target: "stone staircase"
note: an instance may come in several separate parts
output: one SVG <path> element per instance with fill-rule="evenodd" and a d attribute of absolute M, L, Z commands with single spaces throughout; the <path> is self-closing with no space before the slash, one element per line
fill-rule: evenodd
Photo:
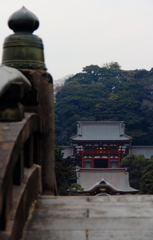
<path fill-rule="evenodd" d="M 124 240 L 153 240 L 153 195 L 124 195 L 120 196 L 117 196 L 87 197 L 86 196 L 66 197 L 43 196 L 39 199 L 38 206 L 34 211 L 31 217 L 26 224 L 22 240 Z"/>

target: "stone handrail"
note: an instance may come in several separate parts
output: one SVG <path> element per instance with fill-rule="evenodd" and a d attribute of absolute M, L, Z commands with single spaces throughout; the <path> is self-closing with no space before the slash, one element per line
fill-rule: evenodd
<path fill-rule="evenodd" d="M 8 239 L 15 240 L 19 239 L 29 212 L 32 202 L 37 199 L 38 195 L 42 190 L 41 183 L 42 185 L 41 166 L 41 127 L 39 115 L 34 113 L 25 113 L 22 101 L 26 101 L 26 97 L 31 89 L 31 84 L 23 74 L 17 70 L 5 66 L 1 66 L 0 69 L 0 123 L 0 239 Z"/>
<path fill-rule="evenodd" d="M 41 168 L 39 164 L 39 137 L 40 129 L 39 116 L 31 113 L 27 113 L 22 121 L 18 122 L 6 122 L 0 123 L 0 227 L 3 232 L 1 238 L 9 239 L 10 234 L 13 238 L 10 239 L 18 239 L 18 234 L 20 234 L 23 227 L 27 218 L 29 207 L 30 209 L 31 204 L 41 191 Z"/>
<path fill-rule="evenodd" d="M 51 75 L 47 73 L 44 60 L 43 45 L 42 39 L 32 33 L 39 27 L 39 21 L 35 14 L 23 7 L 11 15 L 8 22 L 9 26 L 15 33 L 5 38 L 3 46 L 2 63 L 0 67 L 0 240 L 19 240 L 31 205 L 41 191 L 41 187 L 44 194 L 56 195 L 57 191 L 56 180 L 54 168 L 54 112 L 53 89 L 53 80 Z"/>

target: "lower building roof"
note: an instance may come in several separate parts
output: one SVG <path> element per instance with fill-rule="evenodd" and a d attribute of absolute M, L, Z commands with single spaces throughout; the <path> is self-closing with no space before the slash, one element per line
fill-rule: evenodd
<path fill-rule="evenodd" d="M 85 169 L 81 168 L 77 173 L 78 180 L 77 178 L 77 183 L 81 185 L 82 188 L 86 191 L 90 190 L 93 185 L 95 185 L 103 179 L 106 182 L 113 186 L 114 188 L 120 192 L 134 193 L 137 191 L 138 193 L 138 190 L 131 187 L 130 188 L 129 181 L 129 173 L 126 168 L 107 169 L 103 169 L 97 168 L 98 169 L 93 168 L 89 169 Z"/>

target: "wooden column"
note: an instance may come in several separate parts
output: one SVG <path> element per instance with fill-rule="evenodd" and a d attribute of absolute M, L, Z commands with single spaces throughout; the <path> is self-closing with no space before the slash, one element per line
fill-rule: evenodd
<path fill-rule="evenodd" d="M 120 144 L 121 146 L 121 148 L 118 155 L 118 168 L 120 168 L 120 163 L 122 150 L 122 145 L 120 143 L 118 146 L 118 149 Z"/>
<path fill-rule="evenodd" d="M 94 150 L 92 150 L 92 168 L 94 168 L 94 157 L 95 155 Z M 92 143 L 92 149 L 94 149 L 94 143 Z"/>
<path fill-rule="evenodd" d="M 84 151 L 81 153 L 81 167 L 84 168 Z M 84 142 L 83 144 L 82 142 L 83 150 L 84 150 L 85 146 Z"/>
<path fill-rule="evenodd" d="M 108 151 L 108 168 L 112 167 L 110 165 L 110 151 Z"/>
<path fill-rule="evenodd" d="M 108 168 L 110 168 L 110 144 L 109 142 L 107 148 L 108 146 Z"/>

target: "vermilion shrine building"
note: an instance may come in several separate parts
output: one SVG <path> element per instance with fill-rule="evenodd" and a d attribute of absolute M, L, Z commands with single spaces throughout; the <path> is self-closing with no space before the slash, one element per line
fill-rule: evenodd
<path fill-rule="evenodd" d="M 71 143 L 74 149 L 74 153 L 75 159 L 80 159 L 79 163 L 80 167 L 85 168 L 119 168 L 122 157 L 126 155 L 128 147 L 131 145 L 132 138 L 124 133 L 125 124 L 121 121 L 79 121 L 77 125 L 77 135 L 71 137 Z"/>

